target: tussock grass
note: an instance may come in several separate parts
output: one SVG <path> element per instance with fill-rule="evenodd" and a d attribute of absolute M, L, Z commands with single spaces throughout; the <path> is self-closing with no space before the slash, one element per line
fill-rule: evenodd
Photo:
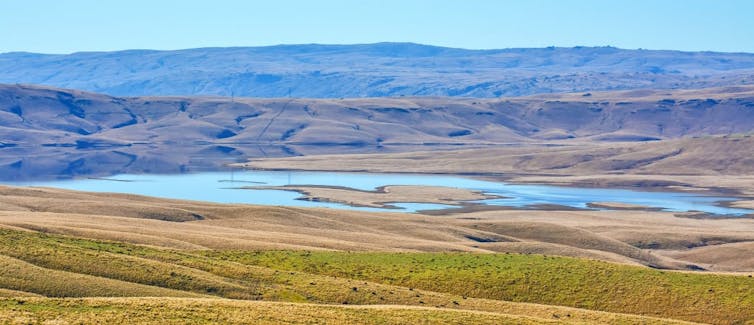
<path fill-rule="evenodd" d="M 641 317 L 559 307 L 514 303 L 485 299 L 465 299 L 461 296 L 345 278 L 340 278 L 243 264 L 194 252 L 173 251 L 113 242 L 98 241 L 37 233 L 0 230 L 0 248 L 20 258 L 54 267 L 99 274 L 104 277 L 126 278 L 151 284 L 140 291 L 143 296 L 159 295 L 147 289 L 162 289 L 153 286 L 176 287 L 175 283 L 168 281 L 160 281 L 161 275 L 169 270 L 182 270 L 205 276 L 194 278 L 197 283 L 206 283 L 206 276 L 255 289 L 256 295 L 246 297 L 252 299 L 295 302 L 308 302 L 345 305 L 391 305 L 448 308 L 504 313 L 514 315 L 527 315 L 550 319 L 564 318 L 575 322 L 589 321 L 632 324 L 646 320 Z M 26 289 L 54 297 L 78 297 L 87 295 L 66 281 L 37 274 L 31 278 L 37 280 Z M 210 293 L 222 297 L 237 297 L 237 291 L 216 290 Z M 204 288 L 194 284 L 181 289 L 200 294 L 209 294 Z M 97 259 L 97 268 L 81 265 L 84 261 L 80 256 Z M 93 296 L 119 296 L 118 292 L 110 293 L 103 288 Z M 46 283 L 46 291 L 40 291 L 34 284 Z M 89 275 L 64 272 L 85 277 L 93 278 Z M 136 263 L 129 267 L 123 261 Z M 19 249 L 11 249 L 15 243 Z"/>
<path fill-rule="evenodd" d="M 251 299 L 258 294 L 253 283 L 232 283 L 223 278 L 198 270 L 138 257 L 131 253 L 135 248 L 131 245 L 121 245 L 55 236 L 8 231 L 0 231 L 0 254 L 12 257 L 40 267 L 113 279 L 146 285 L 207 294 L 219 295 L 230 298 Z M 91 296 L 92 294 L 85 292 L 78 294 L 70 289 L 50 287 L 43 290 L 39 288 L 34 288 L 47 296 Z M 107 297 L 112 294 L 100 294 Z M 82 286 L 82 290 L 88 286 Z"/>
<path fill-rule="evenodd" d="M 0 297 L 44 297 L 41 295 L 27 292 L 23 291 L 14 290 L 6 289 L 0 289 Z"/>
<path fill-rule="evenodd" d="M 267 251 L 263 252 L 212 252 L 206 254 L 247 264 L 370 281 L 387 284 L 479 298 L 558 305 L 614 312 L 627 313 L 714 323 L 729 323 L 754 321 L 754 279 L 742 276 L 690 273 L 657 270 L 590 260 L 536 255 L 445 253 L 360 253 Z"/>
<path fill-rule="evenodd" d="M 69 323 L 93 323 L 110 324 L 114 323 L 165 324 L 231 323 L 248 324 L 279 324 L 283 323 L 330 324 L 449 324 L 535 324 L 556 323 L 556 320 L 524 316 L 495 313 L 401 306 L 355 307 L 267 302 L 236 301 L 216 299 L 123 299 L 50 299 L 30 298 L 0 300 L 0 323 L 44 323 L 48 322 Z"/>
<path fill-rule="evenodd" d="M 679 306 L 695 306 L 708 315 L 678 313 L 666 309 L 677 305 L 667 304 L 654 306 L 643 304 L 644 309 L 635 311 L 620 304 L 638 301 L 642 293 L 654 298 L 653 286 L 619 286 L 606 282 L 597 288 L 590 287 L 601 281 L 626 281 L 630 284 L 656 280 L 668 275 L 684 275 L 587 260 L 521 255 L 367 253 L 270 251 L 178 251 L 121 243 L 0 229 L 0 253 L 5 264 L 19 266 L 17 271 L 0 273 L 0 288 L 35 293 L 51 297 L 212 295 L 225 298 L 346 305 L 390 305 L 472 310 L 571 322 L 630 324 L 643 323 L 675 323 L 666 319 L 649 318 L 611 312 L 632 312 L 663 317 L 724 323 L 752 318 L 747 309 L 751 302 L 747 295 L 747 278 L 693 275 L 716 290 L 705 301 L 687 300 L 687 296 L 673 296 Z M 659 286 L 674 290 L 688 282 L 671 282 Z M 27 317 L 14 308 L 4 308 L 0 315 L 10 312 L 17 317 Z M 742 309 L 732 314 L 729 302 L 737 299 Z M 40 311 L 60 303 L 40 301 Z M 611 311 L 603 312 L 554 305 L 572 306 Z M 154 311 L 163 315 L 168 320 L 172 319 L 168 311 Z M 119 317 L 117 307 L 113 313 L 101 317 Z M 703 303 L 712 303 L 720 309 L 706 308 Z M 204 316 L 202 306 L 191 310 Z M 75 323 L 77 315 L 60 310 L 61 315 L 69 313 Z M 739 292 L 730 291 L 733 284 L 738 284 Z M 333 316 L 334 322 L 341 322 L 341 316 Z M 605 299 L 615 299 L 607 303 L 601 303 Z"/>
<path fill-rule="evenodd" d="M 4 296 L 27 296 L 31 293 L 54 297 L 116 296 L 129 296 L 133 297 L 150 296 L 198 297 L 198 295 L 183 291 L 174 290 L 98 277 L 83 274 L 47 269 L 5 256 L 0 256 L 0 287 L 15 291 L 16 293 L 6 290 Z M 97 261 L 89 261 L 94 264 Z"/>
<path fill-rule="evenodd" d="M 691 265 L 717 271 L 754 271 L 754 263 L 745 252 L 724 251 L 713 261 L 692 252 L 703 246 L 754 240 L 754 223 L 745 218 L 704 220 L 677 217 L 667 212 L 625 211 L 482 211 L 447 215 L 443 217 L 384 213 L 367 213 L 333 209 L 315 209 L 218 204 L 172 200 L 107 193 L 90 193 L 44 188 L 0 187 L 0 211 L 0 223 L 0 227 L 157 246 L 182 250 L 222 249 L 289 250 L 418 251 L 447 251 L 536 253 L 594 258 L 623 263 L 636 263 L 674 269 L 686 269 Z M 164 206 L 166 215 L 175 209 L 206 217 L 200 221 L 174 222 L 152 219 L 123 213 L 124 209 L 139 209 L 143 206 L 151 206 L 152 211 Z M 732 187 L 737 188 L 749 183 L 754 184 L 754 177 L 741 177 Z M 67 213 L 66 206 L 74 206 L 80 214 Z M 707 186 L 715 186 L 722 178 L 716 176 Z M 496 239 L 500 242 L 479 242 L 476 238 Z M 688 251 L 690 246 L 692 254 L 676 254 Z"/>

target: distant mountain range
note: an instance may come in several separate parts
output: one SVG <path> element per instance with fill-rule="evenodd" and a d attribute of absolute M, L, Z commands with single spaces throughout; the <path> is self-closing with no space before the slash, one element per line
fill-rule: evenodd
<path fill-rule="evenodd" d="M 286 45 L 263 47 L 207 48 L 168 51 L 134 50 L 111 52 L 84 52 L 62 55 L 39 54 L 19 52 L 0 54 L 0 83 L 27 83 L 85 90 L 119 96 L 170 95 L 211 95 L 257 97 L 298 97 L 321 98 L 406 96 L 449 96 L 482 97 L 516 96 L 546 93 L 637 89 L 641 88 L 670 89 L 749 85 L 754 84 L 754 54 L 744 53 L 691 52 L 644 50 L 627 50 L 610 47 L 541 48 L 488 50 L 470 50 L 430 46 L 410 43 L 379 43 L 359 45 Z"/>

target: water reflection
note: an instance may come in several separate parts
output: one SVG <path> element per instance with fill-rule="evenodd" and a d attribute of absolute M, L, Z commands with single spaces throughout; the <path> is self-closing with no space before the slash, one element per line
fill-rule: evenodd
<path fill-rule="evenodd" d="M 228 163 L 243 162 L 250 158 L 271 157 L 285 157 L 306 154 L 394 152 L 416 149 L 412 147 L 319 146 L 269 146 L 242 144 L 200 145 L 161 144 L 159 145 L 135 145 L 112 148 L 89 148 L 38 146 L 17 146 L 0 148 L 0 182 L 40 181 L 92 177 L 105 177 L 118 174 L 178 174 L 225 170 Z"/>

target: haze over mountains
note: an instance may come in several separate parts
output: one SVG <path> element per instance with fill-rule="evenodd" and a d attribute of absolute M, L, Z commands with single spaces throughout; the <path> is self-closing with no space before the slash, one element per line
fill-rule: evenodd
<path fill-rule="evenodd" d="M 637 89 L 641 88 L 664 89 L 697 88 L 754 84 L 754 54 L 741 53 L 691 52 L 644 50 L 627 50 L 610 47 L 542 48 L 489 50 L 470 50 L 430 46 L 410 43 L 379 43 L 359 45 L 286 45 L 263 47 L 203 48 L 172 51 L 133 50 L 113 52 L 83 52 L 64 55 L 55 55 L 15 52 L 0 54 L 0 83 L 27 83 L 85 90 L 119 96 L 191 95 L 210 95 L 260 97 L 297 97 L 320 98 L 405 96 L 449 96 L 482 97 L 518 96 L 542 93 Z"/>

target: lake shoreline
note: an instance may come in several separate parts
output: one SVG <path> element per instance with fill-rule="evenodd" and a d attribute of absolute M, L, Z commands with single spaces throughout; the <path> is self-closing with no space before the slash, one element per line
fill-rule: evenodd
<path fill-rule="evenodd" d="M 523 185 L 516 182 L 519 178 L 506 182 L 490 181 L 479 176 L 415 173 L 316 172 L 308 171 L 277 171 L 249 170 L 232 173 L 229 180 L 225 172 L 160 175 L 151 174 L 133 175 L 114 175 L 106 179 L 97 178 L 26 184 L 98 192 L 117 192 L 159 197 L 220 203 L 255 204 L 300 207 L 324 207 L 368 211 L 402 212 L 432 214 L 462 213 L 472 211 L 515 210 L 580 211 L 599 209 L 623 210 L 589 205 L 600 202 L 610 202 L 642 206 L 648 209 L 676 212 L 704 212 L 713 216 L 730 215 L 735 216 L 752 214 L 754 210 L 723 205 L 741 198 L 711 196 L 707 193 L 684 191 L 674 188 L 670 191 L 647 191 L 642 188 L 593 188 L 558 185 Z"/>

